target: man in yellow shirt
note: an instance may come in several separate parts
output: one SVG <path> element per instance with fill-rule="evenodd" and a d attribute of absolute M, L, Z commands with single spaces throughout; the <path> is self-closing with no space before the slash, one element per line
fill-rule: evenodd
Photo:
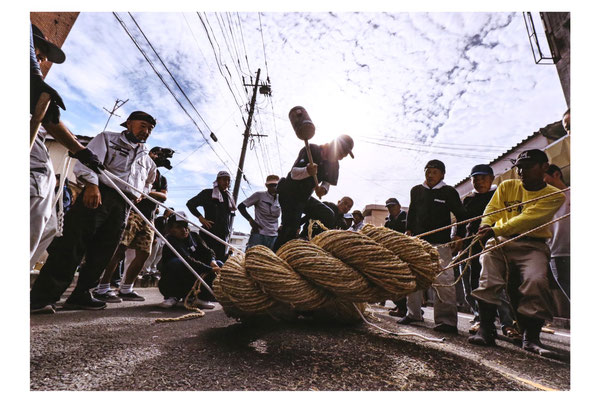
<path fill-rule="evenodd" d="M 471 293 L 477 299 L 480 309 L 480 327 L 477 333 L 469 338 L 469 343 L 486 346 L 495 345 L 494 339 L 496 308 L 500 303 L 499 295 L 508 282 L 518 281 L 518 288 L 507 288 L 511 301 L 516 309 L 517 321 L 523 333 L 523 349 L 547 357 L 555 357 L 554 353 L 542 347 L 539 337 L 544 320 L 551 320 L 553 304 L 549 289 L 547 270 L 550 254 L 546 241 L 552 236 L 550 228 L 546 227 L 528 234 L 499 248 L 483 254 L 480 258 L 482 269 L 479 288 Z M 566 197 L 561 193 L 524 205 L 520 203 L 559 191 L 554 187 L 544 183 L 544 174 L 549 165 L 547 156 L 540 150 L 534 149 L 521 152 L 515 164 L 520 179 L 507 180 L 501 183 L 486 208 L 484 215 L 510 206 L 510 209 L 483 218 L 478 232 L 483 242 L 490 239 L 486 244 L 487 248 L 506 241 L 550 221 Z"/>

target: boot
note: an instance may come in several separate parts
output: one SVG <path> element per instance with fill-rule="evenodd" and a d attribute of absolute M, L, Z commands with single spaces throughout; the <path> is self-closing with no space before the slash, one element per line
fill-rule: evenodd
<path fill-rule="evenodd" d="M 495 346 L 495 327 L 494 322 L 496 317 L 497 307 L 496 305 L 484 302 L 478 299 L 480 324 L 478 331 L 475 335 L 469 336 L 468 341 L 469 343 L 482 346 Z"/>
<path fill-rule="evenodd" d="M 557 359 L 558 355 L 554 352 L 543 347 L 540 340 L 540 335 L 541 329 L 544 323 L 544 320 L 536 318 L 527 317 L 522 315 L 518 315 L 518 320 L 520 327 L 524 330 L 523 337 L 522 348 L 527 351 L 537 354 L 544 357 Z"/>

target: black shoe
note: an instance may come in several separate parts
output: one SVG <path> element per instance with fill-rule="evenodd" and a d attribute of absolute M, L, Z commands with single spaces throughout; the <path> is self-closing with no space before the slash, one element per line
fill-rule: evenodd
<path fill-rule="evenodd" d="M 405 316 L 396 322 L 399 324 L 404 325 L 408 325 L 414 322 L 423 322 L 423 320 L 417 320 L 412 318 L 408 316 Z"/>
<path fill-rule="evenodd" d="M 30 314 L 54 314 L 56 310 L 55 309 L 55 305 L 53 304 L 31 304 L 30 307 Z"/>
<path fill-rule="evenodd" d="M 139 295 L 134 291 L 131 292 L 126 294 L 122 293 L 119 291 L 118 295 L 122 300 L 127 301 L 145 301 L 145 298 Z"/>
<path fill-rule="evenodd" d="M 95 299 L 87 290 L 83 292 L 73 292 L 66 301 L 63 306 L 63 308 L 77 310 L 77 309 L 90 310 L 101 310 L 106 308 L 106 302 Z"/>
<path fill-rule="evenodd" d="M 116 295 L 114 291 L 110 290 L 105 293 L 101 294 L 100 294 L 96 292 L 93 293 L 93 297 L 98 300 L 103 301 L 107 303 L 121 303 L 122 299 Z"/>
<path fill-rule="evenodd" d="M 434 326 L 433 330 L 437 332 L 457 334 L 458 332 L 457 327 L 455 326 L 444 324 L 439 324 L 435 326 Z"/>
<path fill-rule="evenodd" d="M 403 311 L 399 310 L 397 307 L 389 311 L 389 315 L 391 316 L 398 317 L 403 317 L 406 315 L 406 311 Z"/>

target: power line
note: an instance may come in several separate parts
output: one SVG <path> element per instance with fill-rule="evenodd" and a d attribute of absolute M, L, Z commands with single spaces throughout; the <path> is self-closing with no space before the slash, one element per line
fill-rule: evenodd
<path fill-rule="evenodd" d="M 424 153 L 432 153 L 432 151 L 430 150 L 417 149 L 398 146 L 368 141 L 363 139 L 363 142 L 375 145 L 399 149 Z M 487 155 L 485 157 L 468 154 L 438 152 L 434 154 L 444 155 L 463 158 L 484 159 L 488 159 Z"/>
<path fill-rule="evenodd" d="M 259 18 L 259 22 L 261 37 L 265 62 L 266 71 L 267 73 L 267 77 L 269 77 L 270 76 L 268 68 L 266 53 L 265 45 L 264 40 L 262 25 L 261 17 L 261 13 L 259 12 L 258 14 Z"/>
<path fill-rule="evenodd" d="M 179 106 L 190 119 L 196 127 L 201 134 L 205 141 L 209 146 L 225 167 L 229 170 L 230 174 L 232 173 L 227 164 L 219 155 L 214 149 L 208 140 L 207 140 L 202 131 L 192 116 L 188 112 L 182 104 L 168 85 L 160 73 L 156 68 L 145 52 L 127 28 L 123 21 L 121 20 L 116 12 L 113 12 L 113 14 L 138 49 L 152 68 L 155 73 L 169 92 L 173 97 Z M 200 148 L 201 146 L 185 157 L 187 158 L 194 152 Z"/>

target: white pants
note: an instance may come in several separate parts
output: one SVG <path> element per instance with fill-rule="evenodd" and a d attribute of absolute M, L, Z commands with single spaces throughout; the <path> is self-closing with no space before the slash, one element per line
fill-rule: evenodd
<path fill-rule="evenodd" d="M 457 314 L 456 291 L 453 285 L 448 287 L 434 287 L 434 321 L 436 325 L 443 324 L 453 326 L 457 326 Z M 415 320 L 422 320 L 421 312 L 421 308 L 423 301 L 423 291 L 418 291 L 407 295 L 407 316 Z M 452 257 L 452 253 L 450 247 L 446 246 L 437 249 L 440 256 L 441 267 L 443 268 L 450 264 Z M 434 284 L 451 285 L 454 281 L 454 275 L 453 268 L 445 271 L 433 282 Z"/>
<path fill-rule="evenodd" d="M 164 241 L 157 237 L 155 241 L 152 246 L 150 255 L 146 261 L 142 270 L 146 273 L 150 273 L 151 274 L 157 272 L 157 268 L 156 267 L 160 260 L 161 260 L 163 247 L 164 247 Z"/>
<path fill-rule="evenodd" d="M 55 205 L 55 197 L 54 192 L 56 181 L 51 163 L 49 161 L 46 167 L 50 170 L 44 173 L 34 172 L 30 172 L 30 269 L 32 269 L 41 256 L 53 239 L 57 231 L 57 219 Z"/>

